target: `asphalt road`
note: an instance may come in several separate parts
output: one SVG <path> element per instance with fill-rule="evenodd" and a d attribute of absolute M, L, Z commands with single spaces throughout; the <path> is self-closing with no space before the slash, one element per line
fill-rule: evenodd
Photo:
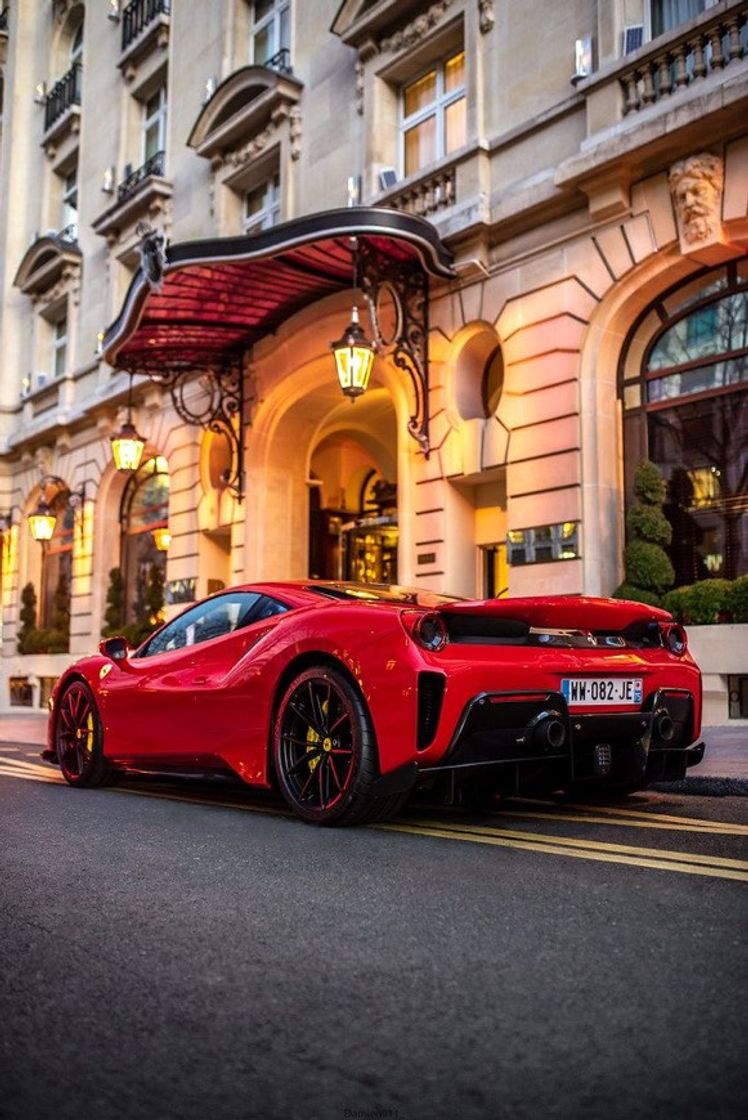
<path fill-rule="evenodd" d="M 5 1120 L 242 1119 L 441 1120 L 736 1118 L 746 1115 L 746 928 L 748 889 L 746 800 L 649 793 L 612 806 L 519 802 L 484 817 L 413 808 L 388 827 L 337 831 L 312 828 L 283 815 L 280 804 L 235 789 L 129 782 L 110 790 L 72 791 L 27 748 L 0 746 L 0 1115 Z"/>

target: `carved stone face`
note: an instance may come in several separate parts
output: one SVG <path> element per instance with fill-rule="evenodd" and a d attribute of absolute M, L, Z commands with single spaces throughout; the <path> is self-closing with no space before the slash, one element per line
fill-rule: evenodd
<path fill-rule="evenodd" d="M 670 183 L 682 238 L 689 243 L 702 241 L 713 236 L 719 228 L 721 217 L 721 195 L 723 179 L 723 168 L 721 160 L 709 154 L 703 154 L 678 163 L 671 168 Z"/>
<path fill-rule="evenodd" d="M 677 204 L 685 234 L 690 235 L 689 239 L 700 239 L 706 236 L 717 217 L 719 200 L 719 194 L 714 185 L 706 178 L 693 175 L 685 175 L 677 186 L 675 194 Z"/>

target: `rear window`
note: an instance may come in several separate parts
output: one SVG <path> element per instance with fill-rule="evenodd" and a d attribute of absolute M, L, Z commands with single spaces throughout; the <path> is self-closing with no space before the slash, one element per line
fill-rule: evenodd
<path fill-rule="evenodd" d="M 432 591 L 395 585 L 361 584 L 350 582 L 309 583 L 304 589 L 325 597 L 341 600 L 365 602 L 382 602 L 405 605 L 411 605 L 433 608 L 453 602 L 469 601 L 461 597 L 437 593 Z"/>

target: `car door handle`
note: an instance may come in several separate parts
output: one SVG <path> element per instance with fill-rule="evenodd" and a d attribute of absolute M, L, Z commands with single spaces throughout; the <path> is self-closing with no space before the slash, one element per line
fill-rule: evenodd
<path fill-rule="evenodd" d="M 207 683 L 208 677 L 204 675 L 200 675 L 202 676 L 197 676 L 193 678 L 193 684 L 198 685 L 202 685 Z"/>

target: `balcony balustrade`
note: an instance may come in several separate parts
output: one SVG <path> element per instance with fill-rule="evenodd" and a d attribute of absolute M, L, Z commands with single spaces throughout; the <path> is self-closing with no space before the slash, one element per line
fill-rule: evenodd
<path fill-rule="evenodd" d="M 136 40 L 144 29 L 159 15 L 170 15 L 170 0 L 133 0 L 122 12 L 122 49 L 123 53 Z"/>
<path fill-rule="evenodd" d="M 426 175 L 398 191 L 393 192 L 386 200 L 386 204 L 401 211 L 427 217 L 454 204 L 457 200 L 456 181 L 456 167 L 452 165 Z"/>
<path fill-rule="evenodd" d="M 128 173 L 124 180 L 120 183 L 117 189 L 117 201 L 121 203 L 133 195 L 141 183 L 151 176 L 163 176 L 165 165 L 165 151 L 157 151 L 140 167 Z"/>
<path fill-rule="evenodd" d="M 744 57 L 748 43 L 748 2 L 702 21 L 696 27 L 692 25 L 679 34 L 672 35 L 663 43 L 664 36 L 637 51 L 635 60 L 619 76 L 624 99 L 623 110 L 624 114 L 638 111 L 657 102 Z"/>
<path fill-rule="evenodd" d="M 81 63 L 75 63 L 65 75 L 57 81 L 45 98 L 45 133 L 72 105 L 81 105 L 82 85 L 82 67 Z"/>

